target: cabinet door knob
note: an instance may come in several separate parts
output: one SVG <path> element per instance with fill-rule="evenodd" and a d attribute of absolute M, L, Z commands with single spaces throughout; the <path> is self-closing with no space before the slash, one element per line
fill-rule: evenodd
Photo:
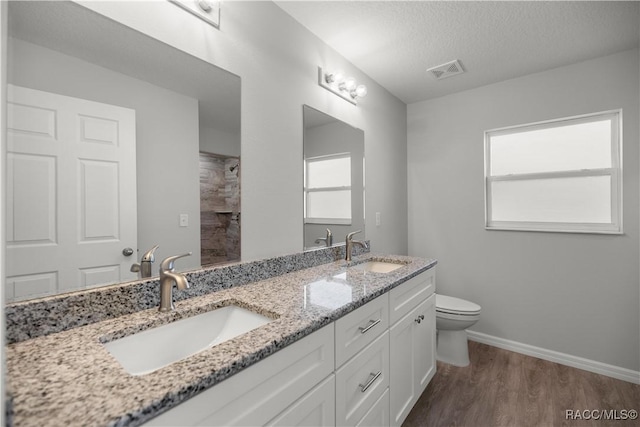
<path fill-rule="evenodd" d="M 424 315 L 419 315 L 415 320 L 416 323 L 420 324 L 423 319 L 424 321 Z"/>

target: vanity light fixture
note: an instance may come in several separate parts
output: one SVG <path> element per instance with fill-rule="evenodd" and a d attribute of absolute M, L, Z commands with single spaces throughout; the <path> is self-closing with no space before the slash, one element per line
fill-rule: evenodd
<path fill-rule="evenodd" d="M 170 2 L 180 7 L 195 16 L 219 29 L 220 25 L 220 16 L 221 0 L 167 0 Z"/>
<path fill-rule="evenodd" d="M 365 85 L 358 85 L 356 81 L 353 77 L 349 77 L 345 78 L 344 74 L 340 72 L 331 73 L 325 71 L 322 67 L 318 67 L 318 84 L 324 88 L 355 105 L 357 104 L 357 99 L 365 97 L 367 94 L 367 89 Z"/>

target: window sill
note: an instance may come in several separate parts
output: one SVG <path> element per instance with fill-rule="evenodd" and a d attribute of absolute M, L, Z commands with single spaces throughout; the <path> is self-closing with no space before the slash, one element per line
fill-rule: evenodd
<path fill-rule="evenodd" d="M 622 228 L 610 225 L 591 224 L 587 226 L 577 227 L 567 224 L 554 223 L 548 224 L 536 224 L 532 223 L 522 224 L 515 224 L 503 223 L 501 224 L 486 225 L 484 230 L 491 231 L 514 231 L 537 232 L 563 233 L 586 234 L 599 234 L 622 235 L 624 234 Z"/>

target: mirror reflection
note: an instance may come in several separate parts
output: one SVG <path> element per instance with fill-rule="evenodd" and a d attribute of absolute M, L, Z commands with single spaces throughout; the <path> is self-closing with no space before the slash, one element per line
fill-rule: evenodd
<path fill-rule="evenodd" d="M 364 208 L 364 132 L 311 107 L 303 105 L 304 127 L 304 249 L 328 246 L 328 242 L 332 244 L 344 243 L 345 237 L 349 232 L 361 230 L 358 239 L 365 239 Z"/>
<path fill-rule="evenodd" d="M 141 256 L 156 245 L 151 273 L 155 277 L 162 258 L 192 251 L 192 255 L 175 263 L 177 271 L 240 259 L 240 78 L 71 2 L 9 2 L 7 172 L 7 245 L 6 298 L 8 302 L 138 279 L 142 269 L 131 272 L 132 264 L 142 264 Z"/>

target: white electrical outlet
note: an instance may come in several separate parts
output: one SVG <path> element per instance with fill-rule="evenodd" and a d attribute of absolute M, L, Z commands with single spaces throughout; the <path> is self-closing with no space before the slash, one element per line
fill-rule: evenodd
<path fill-rule="evenodd" d="M 380 212 L 376 212 L 375 214 L 375 218 L 376 226 L 380 226 L 381 224 L 381 214 Z"/>
<path fill-rule="evenodd" d="M 179 223 L 180 227 L 187 227 L 189 223 L 189 218 L 188 214 L 180 214 L 179 217 Z"/>

